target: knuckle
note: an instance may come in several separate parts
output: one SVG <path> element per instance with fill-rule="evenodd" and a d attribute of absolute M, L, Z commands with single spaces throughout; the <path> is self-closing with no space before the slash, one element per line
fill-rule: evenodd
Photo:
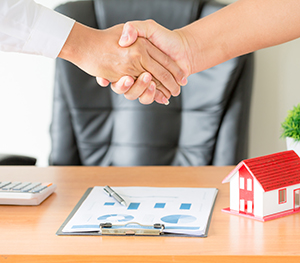
<path fill-rule="evenodd" d="M 164 56 L 164 60 L 163 61 L 165 68 L 168 68 L 174 63 L 169 56 Z"/>
<path fill-rule="evenodd" d="M 138 39 L 139 44 L 142 45 L 146 45 L 148 42 L 148 40 L 142 37 Z"/>
<path fill-rule="evenodd" d="M 128 76 L 136 77 L 138 73 L 138 72 L 137 68 L 133 65 L 131 65 L 127 67 L 125 75 L 130 75 Z"/>
<path fill-rule="evenodd" d="M 139 63 L 141 61 L 142 57 L 141 53 L 139 49 L 135 48 L 130 54 L 130 56 L 128 56 L 127 62 L 130 66 L 131 63 L 131 65 L 135 65 L 135 63 Z"/>
<path fill-rule="evenodd" d="M 161 72 L 160 78 L 160 82 L 164 83 L 170 80 L 171 77 L 169 72 L 165 71 L 162 73 Z"/>
<path fill-rule="evenodd" d="M 152 19 L 147 19 L 146 22 L 151 26 L 157 23 Z"/>

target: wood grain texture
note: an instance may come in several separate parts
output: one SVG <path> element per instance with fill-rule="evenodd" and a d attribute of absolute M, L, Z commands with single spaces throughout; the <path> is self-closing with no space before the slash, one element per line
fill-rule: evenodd
<path fill-rule="evenodd" d="M 57 184 L 57 190 L 39 206 L 0 206 L 0 262 L 113 262 L 238 262 L 280 262 L 300 262 L 300 213 L 267 222 L 261 222 L 221 212 L 222 208 L 229 206 L 229 184 L 220 183 L 234 167 L 133 167 L 129 168 L 107 167 L 49 167 L 45 168 L 29 167 L 0 167 L 0 181 L 8 180 L 13 181 L 50 181 Z M 88 188 L 97 185 L 127 186 L 196 187 L 217 187 L 219 191 L 207 238 L 185 237 L 142 237 L 128 236 L 124 237 L 78 236 L 55 236 L 56 232 Z"/>

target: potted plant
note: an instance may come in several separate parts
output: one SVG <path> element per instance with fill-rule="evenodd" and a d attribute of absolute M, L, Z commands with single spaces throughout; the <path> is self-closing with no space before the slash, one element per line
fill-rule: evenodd
<path fill-rule="evenodd" d="M 286 138 L 287 148 L 289 150 L 294 150 L 300 157 L 300 104 L 296 105 L 298 106 L 294 106 L 292 110 L 288 111 L 288 115 L 284 121 L 281 125 L 283 129 L 282 137 Z"/>

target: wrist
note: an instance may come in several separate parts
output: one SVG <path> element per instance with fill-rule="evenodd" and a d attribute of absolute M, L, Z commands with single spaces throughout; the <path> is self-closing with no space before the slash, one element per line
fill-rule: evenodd
<path fill-rule="evenodd" d="M 88 31 L 91 29 L 77 22 L 76 21 L 65 43 L 58 56 L 59 57 L 66 60 L 71 62 L 76 65 L 80 65 L 84 57 L 84 53 L 87 51 L 87 47 L 88 43 L 90 43 L 88 39 L 89 37 Z"/>
<path fill-rule="evenodd" d="M 199 61 L 199 56 L 201 56 L 201 51 L 198 46 L 199 44 L 188 29 L 184 27 L 177 30 L 173 30 L 180 36 L 182 43 L 182 47 L 183 51 L 182 51 L 184 63 L 186 66 L 187 71 L 188 75 L 198 72 L 197 69 L 199 65 L 197 65 L 197 61 Z"/>
<path fill-rule="evenodd" d="M 183 36 L 186 55 L 189 65 L 191 74 L 199 72 L 207 69 L 226 61 L 232 57 L 229 52 L 230 50 L 228 47 L 228 41 L 222 37 L 221 32 L 217 30 L 211 31 L 208 25 L 210 21 L 207 21 L 205 18 L 200 20 L 177 31 Z"/>

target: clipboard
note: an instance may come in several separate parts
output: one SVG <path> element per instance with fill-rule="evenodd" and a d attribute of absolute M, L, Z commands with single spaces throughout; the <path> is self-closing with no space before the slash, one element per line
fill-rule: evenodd
<path fill-rule="evenodd" d="M 109 222 L 99 224 L 99 228 L 97 231 L 81 232 L 62 232 L 65 227 L 75 214 L 79 208 L 89 195 L 93 189 L 93 187 L 90 188 L 89 187 L 76 205 L 57 231 L 55 235 L 62 236 L 66 235 L 71 236 L 103 236 L 107 235 L 114 236 L 129 236 L 127 235 L 136 236 L 155 236 L 178 237 L 178 236 L 185 237 L 207 237 L 211 221 L 212 214 L 214 207 L 218 190 L 216 188 L 216 195 L 213 202 L 205 231 L 202 235 L 179 234 L 175 233 L 168 233 L 164 232 L 165 226 L 164 224 L 158 223 L 151 225 L 146 225 L 136 222 L 128 222 L 124 224 L 113 224 Z"/>

